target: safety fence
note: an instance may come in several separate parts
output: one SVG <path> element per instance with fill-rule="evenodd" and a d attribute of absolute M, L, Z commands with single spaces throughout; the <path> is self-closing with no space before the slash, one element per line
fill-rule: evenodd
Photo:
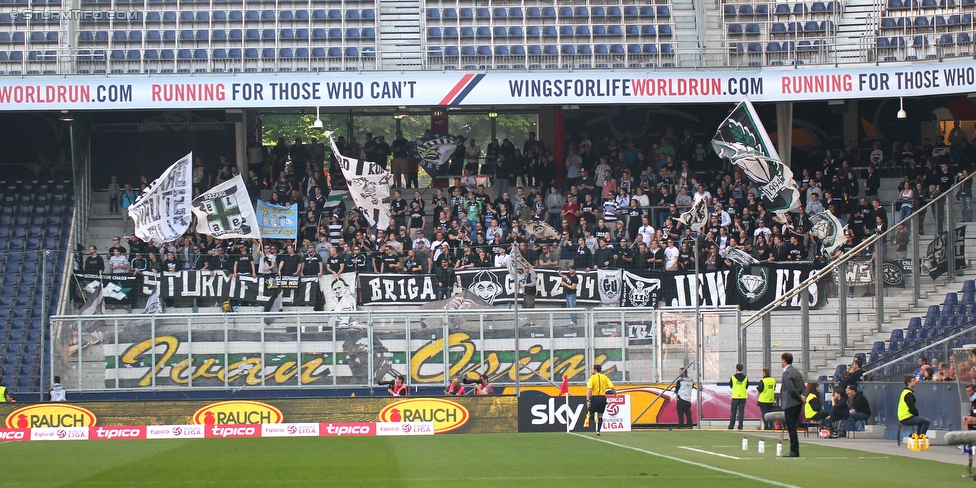
<path fill-rule="evenodd" d="M 738 308 L 701 308 L 698 322 L 695 309 L 639 310 L 619 308 L 571 309 L 519 309 L 357 312 L 300 314 L 290 313 L 261 313 L 55 316 L 51 318 L 51 367 L 67 389 L 82 392 L 114 390 L 146 391 L 192 389 L 233 390 L 271 388 L 373 388 L 402 374 L 410 387 L 446 387 L 453 378 L 486 375 L 497 388 L 558 384 L 565 375 L 577 385 L 586 378 L 593 364 L 600 364 L 613 381 L 628 383 L 671 381 L 679 367 L 691 364 L 692 377 L 704 382 L 719 382 L 738 360 Z M 704 367 L 697 373 L 699 357 Z"/>

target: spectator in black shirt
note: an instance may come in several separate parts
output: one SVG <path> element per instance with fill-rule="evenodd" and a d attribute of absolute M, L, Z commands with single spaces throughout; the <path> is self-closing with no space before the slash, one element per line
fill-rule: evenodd
<path fill-rule="evenodd" d="M 303 258 L 302 269 L 302 274 L 305 276 L 316 276 L 321 277 L 323 274 L 323 263 L 321 255 L 317 252 L 315 246 L 310 241 L 307 245 L 306 254 Z M 319 290 L 317 286 L 315 290 Z M 335 249 L 334 247 L 329 249 Z"/>
<path fill-rule="evenodd" d="M 283 254 L 278 256 L 278 276 L 298 276 L 301 274 L 302 262 L 302 257 L 295 253 L 295 246 L 289 243 L 286 247 L 286 252 Z"/>
<path fill-rule="evenodd" d="M 602 238 L 598 238 L 598 247 L 593 255 L 592 269 L 608 269 L 613 267 L 615 261 L 614 254 L 614 250 L 607 245 L 607 241 Z"/>
<path fill-rule="evenodd" d="M 121 244 L 121 239 L 118 235 L 112 238 L 113 242 L 113 246 L 108 249 L 108 255 L 110 256 L 114 255 L 114 253 L 117 249 L 121 255 L 125 256 L 128 252 L 125 247 Z"/>
<path fill-rule="evenodd" d="M 255 264 L 253 256 L 249 251 L 246 243 L 243 242 L 238 245 L 237 253 L 235 256 L 235 261 L 233 269 L 234 277 L 241 276 L 254 276 L 256 273 Z"/>

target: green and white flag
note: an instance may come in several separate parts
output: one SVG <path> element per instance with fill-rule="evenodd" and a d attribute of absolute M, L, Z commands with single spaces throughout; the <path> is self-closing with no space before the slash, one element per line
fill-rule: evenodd
<path fill-rule="evenodd" d="M 727 159 L 744 172 L 748 179 L 755 183 L 760 194 L 761 200 L 768 211 L 775 213 L 781 217 L 800 206 L 800 196 L 790 168 L 783 164 L 750 101 L 746 98 L 732 111 L 730 115 L 719 127 L 712 141 L 713 148 L 719 157 Z"/>
<path fill-rule="evenodd" d="M 223 239 L 240 238 L 261 238 L 257 223 L 257 218 L 241 176 L 237 175 L 232 179 L 218 185 L 192 200 L 191 208 L 197 219 L 196 231 L 200 233 Z"/>
<path fill-rule="evenodd" d="M 810 218 L 812 228 L 811 232 L 821 240 L 823 250 L 826 256 L 830 256 L 846 243 L 845 231 L 846 227 L 842 225 L 838 218 L 829 211 L 825 211 L 815 215 Z"/>
<path fill-rule="evenodd" d="M 332 189 L 329 193 L 324 204 L 324 208 L 329 209 L 337 206 L 341 204 L 343 199 L 349 194 L 349 190 L 340 190 Z"/>
<path fill-rule="evenodd" d="M 707 201 L 696 193 L 694 202 L 690 210 L 681 214 L 678 219 L 678 221 L 691 228 L 697 232 L 702 233 L 705 226 L 709 220 L 709 215 L 707 209 Z"/>

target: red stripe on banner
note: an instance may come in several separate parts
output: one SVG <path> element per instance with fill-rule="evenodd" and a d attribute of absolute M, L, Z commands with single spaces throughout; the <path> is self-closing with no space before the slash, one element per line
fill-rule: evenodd
<path fill-rule="evenodd" d="M 473 74 L 465 74 L 462 78 L 439 104 L 440 105 L 445 105 L 449 104 L 452 99 L 460 92 L 464 85 L 468 83 L 474 76 Z"/>

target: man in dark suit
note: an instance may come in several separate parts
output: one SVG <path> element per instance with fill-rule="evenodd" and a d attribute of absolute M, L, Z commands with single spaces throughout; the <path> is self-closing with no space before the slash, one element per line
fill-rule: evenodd
<path fill-rule="evenodd" d="M 793 354 L 786 352 L 781 355 L 781 363 L 784 369 L 781 385 L 781 400 L 790 441 L 790 448 L 788 453 L 784 454 L 784 457 L 799 457 L 799 443 L 797 433 L 797 426 L 802 406 L 805 400 L 802 394 L 804 390 L 804 381 L 801 373 L 792 366 L 793 360 Z"/>

